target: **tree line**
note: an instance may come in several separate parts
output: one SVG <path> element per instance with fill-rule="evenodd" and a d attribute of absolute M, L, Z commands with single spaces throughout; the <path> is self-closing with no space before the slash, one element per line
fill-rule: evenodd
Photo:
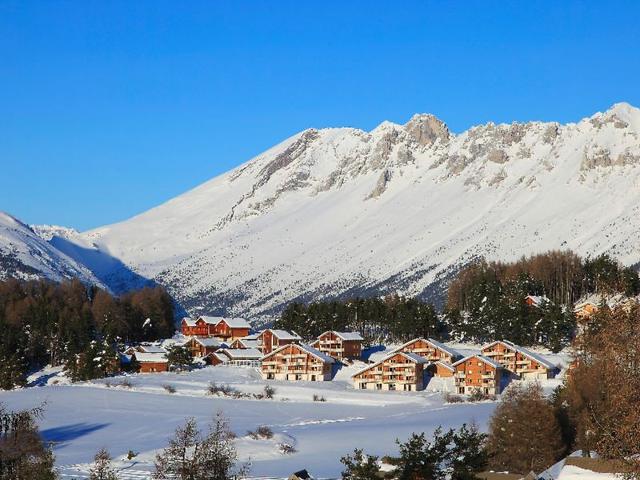
<path fill-rule="evenodd" d="M 0 283 L 0 388 L 8 389 L 25 384 L 29 372 L 48 364 L 54 366 L 64 365 L 73 380 L 81 380 L 105 376 L 118 367 L 116 348 L 119 343 L 153 340 L 170 336 L 174 333 L 174 307 L 170 297 L 161 287 L 147 288 L 116 297 L 101 289 L 87 286 L 76 280 L 57 283 L 42 280 L 23 282 L 12 279 Z"/>

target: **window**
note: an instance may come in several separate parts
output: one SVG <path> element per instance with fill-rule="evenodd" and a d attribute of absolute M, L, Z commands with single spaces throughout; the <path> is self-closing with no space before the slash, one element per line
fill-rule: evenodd
<path fill-rule="evenodd" d="M 396 390 L 396 385 L 394 384 L 389 384 L 389 390 L 394 391 Z"/>
<path fill-rule="evenodd" d="M 378 383 L 377 385 L 376 383 L 376 389 L 378 390 L 382 390 L 382 384 Z"/>
<path fill-rule="evenodd" d="M 360 389 L 365 389 L 367 388 L 367 384 L 365 383 L 360 383 Z"/>
<path fill-rule="evenodd" d="M 412 386 L 409 384 L 405 384 L 404 386 L 404 390 L 406 391 L 410 391 L 412 390 Z"/>

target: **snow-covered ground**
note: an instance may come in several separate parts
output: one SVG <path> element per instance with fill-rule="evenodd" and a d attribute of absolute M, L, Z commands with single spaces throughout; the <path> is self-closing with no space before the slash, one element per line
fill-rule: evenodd
<path fill-rule="evenodd" d="M 357 363 L 338 372 L 332 382 L 268 382 L 277 389 L 273 400 L 215 398 L 207 394 L 208 383 L 227 384 L 245 393 L 260 393 L 266 384 L 256 369 L 245 367 L 208 367 L 186 373 L 166 373 L 124 376 L 70 385 L 59 369 L 48 369 L 30 377 L 31 387 L 0 394 L 0 401 L 11 409 L 26 408 L 46 402 L 46 413 L 40 424 L 45 438 L 54 442 L 56 459 L 64 478 L 83 478 L 88 471 L 88 464 L 97 450 L 105 446 L 117 460 L 123 479 L 148 479 L 155 452 L 164 447 L 175 428 L 193 415 L 204 428 L 216 411 L 221 410 L 230 419 L 232 428 L 238 436 L 237 445 L 242 461 L 251 461 L 251 476 L 281 478 L 304 467 L 320 477 L 335 478 L 341 473 L 340 457 L 357 448 L 380 455 L 396 453 L 395 439 L 405 440 L 412 432 L 432 432 L 437 426 L 454 427 L 473 422 L 484 430 L 495 407 L 495 402 L 444 404 L 442 389 L 448 389 L 446 380 L 434 378 L 424 392 L 380 392 L 353 390 L 349 376 L 363 365 Z M 245 434 L 261 425 L 269 425 L 276 436 L 269 440 L 253 440 Z M 296 453 L 283 455 L 278 447 L 281 442 L 295 446 Z M 544 381 L 545 390 L 550 391 L 560 379 Z M 131 462 L 123 458 L 129 450 L 140 453 Z M 127 377 L 133 385 L 129 388 L 116 385 Z M 327 402 L 313 402 L 313 395 L 323 396 Z M 172 385 L 177 391 L 172 394 L 165 390 L 164 385 Z M 566 355 L 560 354 L 557 363 L 566 363 Z M 462 350 L 474 351 L 473 346 L 457 346 Z"/>

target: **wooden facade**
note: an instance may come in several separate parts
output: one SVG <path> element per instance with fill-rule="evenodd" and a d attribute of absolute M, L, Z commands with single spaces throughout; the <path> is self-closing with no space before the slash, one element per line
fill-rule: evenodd
<path fill-rule="evenodd" d="M 482 347 L 481 352 L 484 356 L 492 359 L 496 361 L 504 368 L 517 378 L 526 379 L 541 379 L 552 378 L 555 373 L 555 366 L 551 364 L 541 356 L 519 346 L 507 341 L 494 341 Z"/>
<path fill-rule="evenodd" d="M 332 380 L 334 359 L 315 349 L 307 345 L 292 343 L 280 347 L 267 354 L 262 358 L 261 367 L 261 373 L 264 379 L 299 381 L 327 381 Z"/>
<path fill-rule="evenodd" d="M 433 339 L 426 339 L 418 337 L 404 344 L 395 350 L 395 352 L 407 352 L 416 354 L 424 358 L 430 362 L 444 362 L 450 364 L 454 363 L 463 356 L 458 352 Z"/>
<path fill-rule="evenodd" d="M 257 335 L 257 348 L 265 355 L 285 345 L 300 343 L 302 341 L 301 337 L 294 333 L 288 332 L 284 330 L 268 329 L 261 332 Z"/>
<path fill-rule="evenodd" d="M 221 348 L 221 342 L 215 338 L 199 337 L 192 337 L 183 345 L 189 349 L 193 357 L 199 357 L 197 358 L 205 357 Z"/>
<path fill-rule="evenodd" d="M 150 373 L 167 372 L 169 369 L 169 362 L 164 354 L 136 352 L 132 354 L 132 360 L 134 357 L 139 365 L 138 373 Z"/>
<path fill-rule="evenodd" d="M 486 395 L 496 395 L 501 392 L 502 372 L 502 366 L 495 361 L 482 355 L 475 355 L 466 357 L 453 364 L 455 371 L 455 385 L 457 393 L 467 395 L 478 391 Z"/>
<path fill-rule="evenodd" d="M 363 338 L 358 333 L 350 332 L 327 331 L 320 335 L 316 341 L 311 345 L 326 354 L 339 361 L 359 359 L 361 358 Z"/>
<path fill-rule="evenodd" d="M 361 370 L 352 376 L 354 388 L 359 389 L 383 390 L 398 391 L 416 391 L 424 389 L 424 368 L 427 361 L 424 357 L 408 352 L 395 352 L 375 363 Z"/>
<path fill-rule="evenodd" d="M 181 322 L 181 331 L 184 336 L 209 337 L 213 337 L 227 341 L 231 341 L 248 336 L 250 331 L 250 326 L 246 320 L 239 318 L 231 318 L 217 317 L 201 316 L 194 320 L 187 318 L 183 318 Z"/>

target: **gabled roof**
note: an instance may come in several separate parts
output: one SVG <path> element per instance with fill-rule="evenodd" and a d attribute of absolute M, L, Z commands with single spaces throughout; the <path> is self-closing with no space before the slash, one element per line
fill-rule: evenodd
<path fill-rule="evenodd" d="M 232 328 L 245 328 L 250 329 L 251 327 L 249 323 L 243 318 L 224 318 L 223 319 L 228 326 Z"/>
<path fill-rule="evenodd" d="M 162 354 L 166 353 L 166 351 L 162 346 L 156 345 L 139 345 L 139 348 L 145 353 L 162 353 Z"/>
<path fill-rule="evenodd" d="M 455 369 L 452 364 L 447 363 L 442 361 L 437 361 L 433 363 L 441 366 L 451 371 L 454 371 Z"/>
<path fill-rule="evenodd" d="M 364 372 L 381 364 L 392 357 L 396 355 L 401 355 L 408 359 L 417 364 L 423 364 L 428 363 L 428 360 L 421 356 L 411 352 L 393 351 L 390 354 L 381 359 L 374 363 L 370 364 L 353 374 L 352 377 L 356 376 Z"/>
<path fill-rule="evenodd" d="M 255 348 L 259 347 L 259 343 L 257 339 L 245 337 L 245 338 L 238 339 L 233 343 L 238 342 L 243 345 L 246 349 Z"/>
<path fill-rule="evenodd" d="M 289 347 L 299 348 L 307 353 L 311 354 L 325 363 L 335 363 L 335 359 L 316 349 L 308 345 L 304 344 L 293 344 L 289 345 L 284 345 L 263 356 L 263 360 Z"/>
<path fill-rule="evenodd" d="M 264 334 L 266 331 L 270 331 L 274 336 L 280 340 L 301 340 L 301 337 L 297 333 L 279 329 L 268 329 L 261 332 L 260 335 Z"/>
<path fill-rule="evenodd" d="M 531 299 L 534 306 L 538 306 L 545 302 L 550 302 L 549 298 L 543 295 L 539 296 L 540 295 L 528 295 L 525 297 L 525 301 L 527 299 Z"/>
<path fill-rule="evenodd" d="M 346 332 L 330 331 L 326 331 L 317 337 L 319 338 L 329 333 L 333 333 L 337 336 L 343 340 L 350 341 L 362 341 L 364 340 L 362 336 L 357 332 Z"/>
<path fill-rule="evenodd" d="M 445 352 L 452 356 L 454 358 L 459 358 L 463 356 L 462 354 L 454 349 L 447 346 L 442 343 L 431 338 L 426 338 L 418 337 L 409 341 L 397 348 L 392 351 L 395 352 L 399 351 L 411 344 L 417 341 L 423 341 L 430 344 L 435 348 Z"/>
<path fill-rule="evenodd" d="M 259 359 L 262 357 L 262 353 L 258 350 L 253 348 L 246 349 L 223 349 L 219 351 L 220 354 L 227 355 L 231 360 L 238 359 Z"/>
<path fill-rule="evenodd" d="M 167 357 L 163 354 L 157 353 L 153 353 L 135 352 L 133 355 L 138 362 L 143 363 L 147 362 L 154 363 L 167 363 L 168 361 Z"/>
<path fill-rule="evenodd" d="M 219 340 L 213 337 L 207 337 L 203 338 L 197 337 L 191 337 L 191 339 L 203 346 L 206 347 L 220 347 L 222 344 Z"/>
<path fill-rule="evenodd" d="M 191 327 L 195 327 L 197 322 L 189 317 L 185 317 L 182 320 L 187 326 Z"/>
<path fill-rule="evenodd" d="M 216 325 L 224 318 L 222 317 L 218 317 L 202 315 L 195 320 L 201 320 L 210 325 Z"/>
<path fill-rule="evenodd" d="M 500 343 L 514 351 L 520 353 L 525 356 L 539 363 L 549 369 L 555 369 L 556 367 L 541 355 L 537 353 L 531 351 L 512 342 L 505 340 L 497 340 L 492 342 L 481 347 L 481 351 L 498 343 Z"/>
<path fill-rule="evenodd" d="M 465 362 L 470 359 L 476 358 L 492 366 L 497 369 L 503 368 L 501 364 L 494 360 L 490 358 L 480 354 L 473 354 L 475 355 L 470 355 L 459 360 L 451 365 L 454 367 Z"/>

